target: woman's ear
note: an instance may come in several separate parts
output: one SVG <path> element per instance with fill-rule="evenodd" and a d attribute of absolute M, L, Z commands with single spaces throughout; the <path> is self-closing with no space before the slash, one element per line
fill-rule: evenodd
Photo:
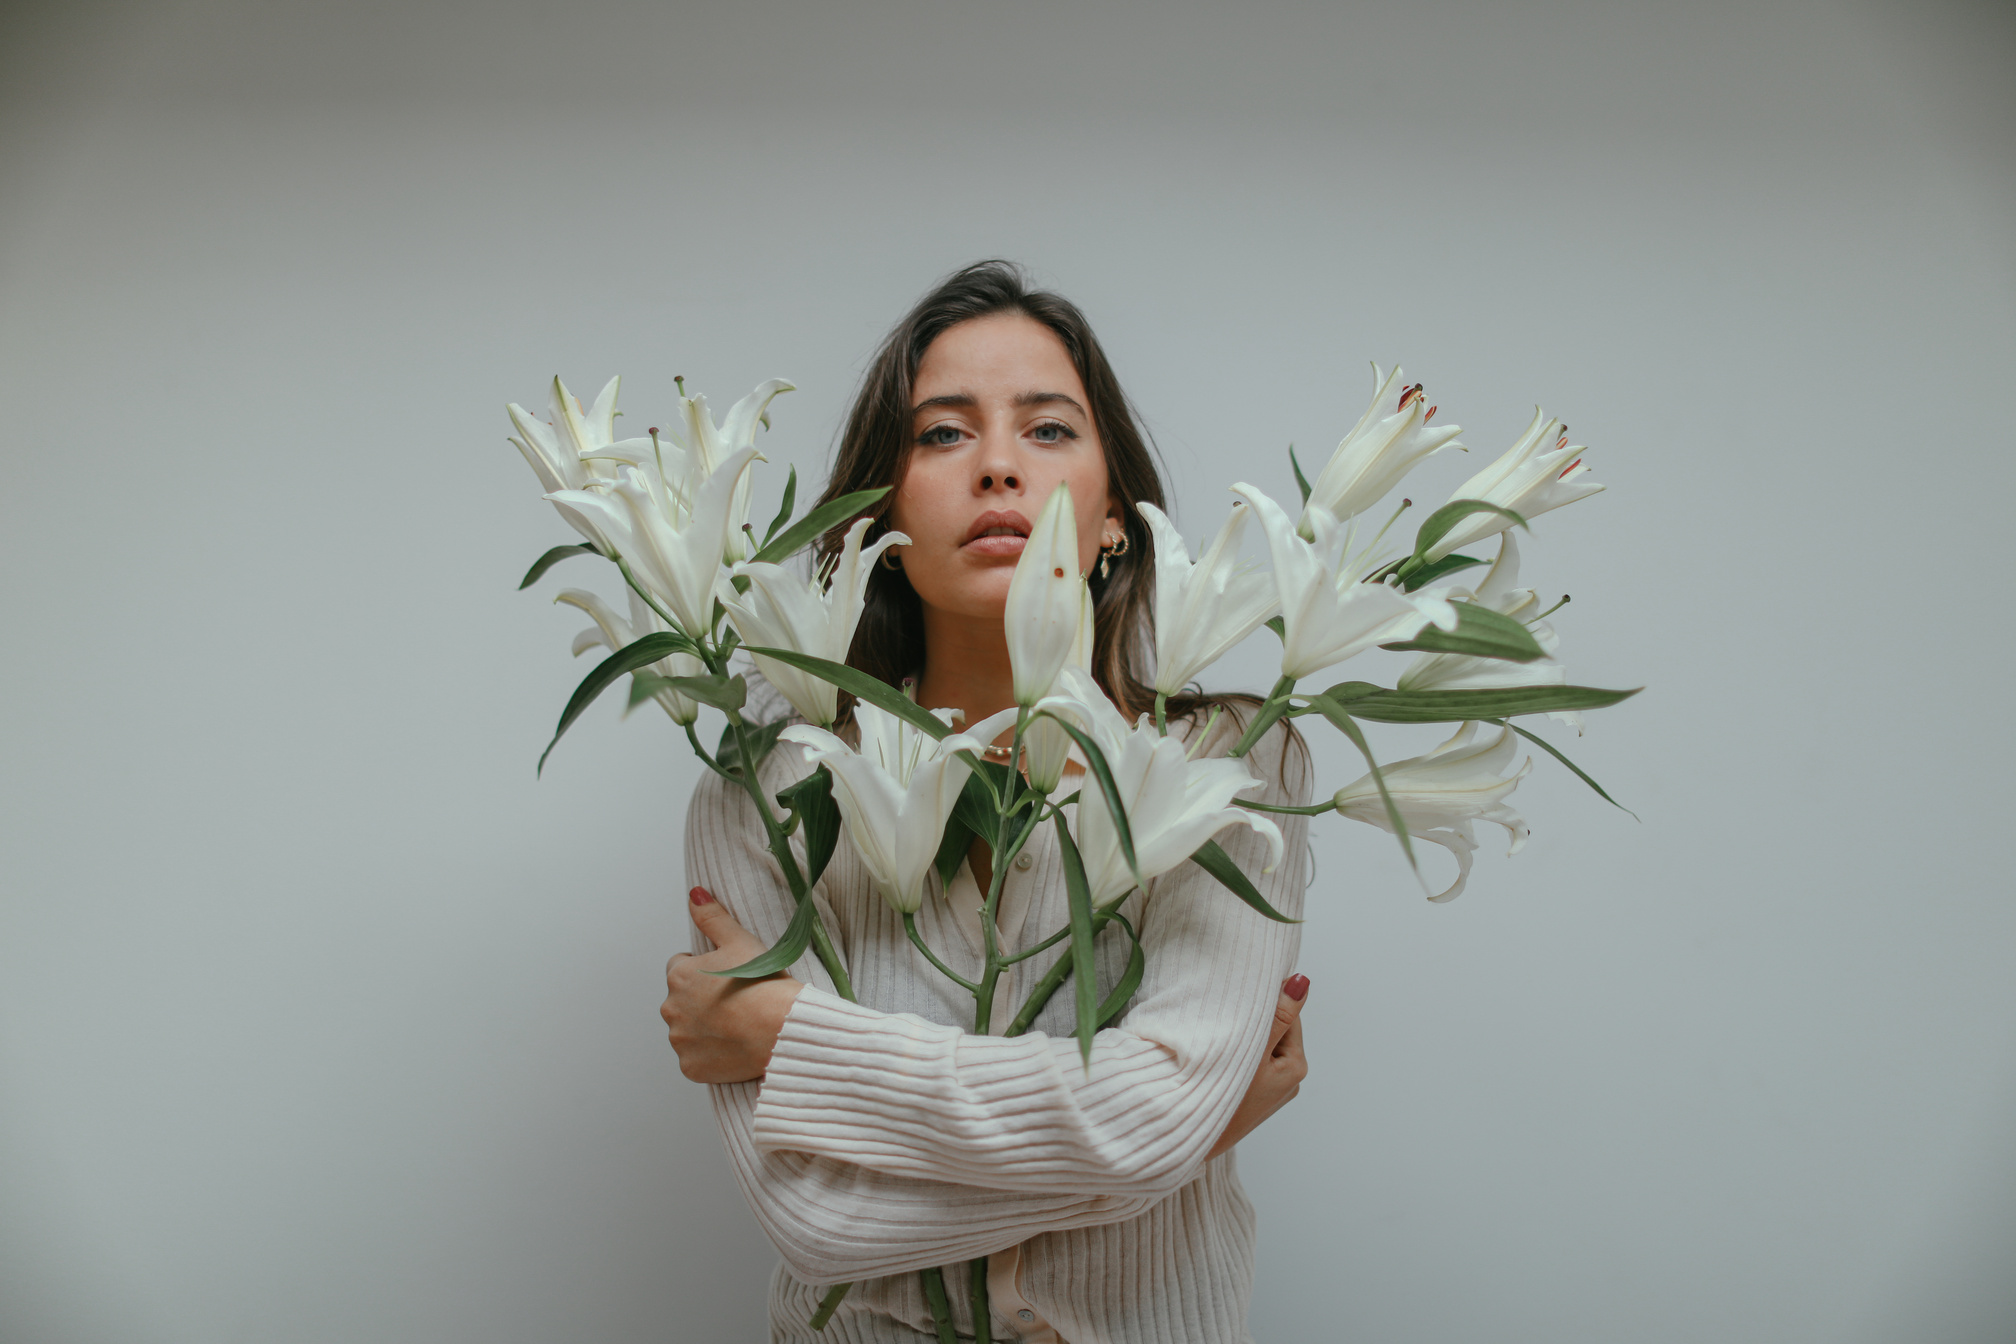
<path fill-rule="evenodd" d="M 1109 496 L 1108 508 L 1102 530 L 1102 546 L 1107 544 L 1108 540 L 1126 535 L 1126 510 L 1124 504 L 1117 499 Z"/>

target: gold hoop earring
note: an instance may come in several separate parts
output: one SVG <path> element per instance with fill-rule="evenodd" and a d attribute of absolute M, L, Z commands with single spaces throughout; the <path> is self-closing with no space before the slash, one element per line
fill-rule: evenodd
<path fill-rule="evenodd" d="M 902 572 L 901 562 L 895 556 L 895 546 L 884 550 L 880 558 L 880 563 L 887 569 L 893 572 Z"/>
<path fill-rule="evenodd" d="M 1101 549 L 1099 568 L 1101 580 L 1109 578 L 1109 560 L 1126 555 L 1130 542 L 1129 535 L 1123 530 L 1118 539 Z"/>

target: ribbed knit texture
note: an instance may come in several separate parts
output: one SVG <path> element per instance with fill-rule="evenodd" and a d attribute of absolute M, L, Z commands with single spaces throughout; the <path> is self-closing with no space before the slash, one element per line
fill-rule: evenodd
<path fill-rule="evenodd" d="M 763 1081 L 712 1087 L 716 1112 L 736 1177 L 758 1220 L 785 1259 L 771 1283 L 772 1339 L 874 1344 L 935 1338 L 914 1270 L 943 1265 L 961 1333 L 971 1337 L 964 1260 L 1022 1245 L 1021 1296 L 1070 1344 L 1241 1344 L 1252 1286 L 1255 1220 L 1230 1155 L 1204 1162 L 1256 1071 L 1282 980 L 1292 971 L 1299 930 L 1260 917 L 1191 863 L 1154 881 L 1123 908 L 1143 937 L 1148 972 L 1124 1017 L 1097 1035 L 1089 1074 L 1072 1037 L 1073 997 L 1068 981 L 1022 1038 L 972 1035 L 972 998 L 927 964 L 879 897 L 845 836 L 814 896 L 851 973 L 860 1004 L 844 1001 L 810 953 L 791 972 L 804 982 Z M 747 795 L 709 773 L 688 808 L 687 873 L 766 945 L 782 934 L 792 905 Z M 1033 862 L 1010 870 L 1002 918 L 1009 954 L 1040 941 L 1068 921 L 1057 841 L 1046 826 L 1024 852 Z M 1260 873 L 1268 847 L 1242 825 L 1217 837 L 1279 911 L 1300 916 L 1306 867 L 1305 820 L 1280 815 L 1286 854 L 1274 874 Z M 1307 760 L 1277 729 L 1247 758 L 1266 789 L 1244 796 L 1275 803 L 1307 800 Z M 962 976 L 978 978 L 982 948 L 934 887 L 916 918 L 925 941 Z M 771 795 L 807 773 L 801 750 L 781 743 L 758 772 Z M 1112 925 L 1099 938 L 1100 995 L 1121 978 L 1129 951 L 1124 932 Z M 815 1335 L 805 1326 L 827 1283 L 856 1281 L 828 1329 Z M 1030 985 L 1066 950 L 1062 945 L 1023 962 L 1003 991 L 1018 1008 Z M 1017 1322 L 996 1310 L 995 1339 L 1014 1340 Z M 1204 747 L 1222 753 L 1234 737 L 1229 724 Z"/>

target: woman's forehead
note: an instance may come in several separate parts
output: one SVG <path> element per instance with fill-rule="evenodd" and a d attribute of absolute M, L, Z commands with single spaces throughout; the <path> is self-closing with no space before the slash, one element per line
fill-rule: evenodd
<path fill-rule="evenodd" d="M 1054 409 L 1085 408 L 1087 397 L 1078 371 L 1062 341 L 1048 327 L 1021 313 L 1001 313 L 964 321 L 946 329 L 926 348 L 913 383 L 913 406 L 994 403 L 1024 406 L 1051 404 Z"/>

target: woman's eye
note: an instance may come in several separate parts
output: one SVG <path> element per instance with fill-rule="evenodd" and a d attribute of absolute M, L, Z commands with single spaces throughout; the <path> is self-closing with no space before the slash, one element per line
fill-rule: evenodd
<path fill-rule="evenodd" d="M 928 446 L 950 446 L 957 443 L 961 437 L 959 429 L 955 426 L 947 424 L 940 424 L 925 430 L 919 439 L 920 444 Z"/>
<path fill-rule="evenodd" d="M 1056 443 L 1079 437 L 1075 431 L 1063 423 L 1053 421 L 1039 424 L 1031 430 L 1032 436 L 1042 443 Z"/>

